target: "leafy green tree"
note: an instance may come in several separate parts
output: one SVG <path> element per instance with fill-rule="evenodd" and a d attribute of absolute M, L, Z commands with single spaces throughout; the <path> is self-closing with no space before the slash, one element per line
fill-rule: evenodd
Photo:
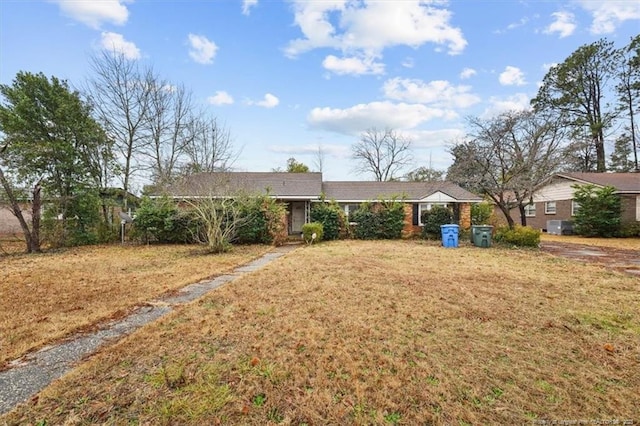
<path fill-rule="evenodd" d="M 18 72 L 11 85 L 0 85 L 3 102 L 0 106 L 0 131 L 4 136 L 1 152 L 1 167 L 5 167 L 9 174 L 2 172 L 0 176 L 4 190 L 11 199 L 9 176 L 22 185 L 34 188 L 34 204 L 39 203 L 40 186 L 50 198 L 56 199 L 59 207 L 59 213 L 64 221 L 72 217 L 71 210 L 76 193 L 100 186 L 102 171 L 96 160 L 96 156 L 110 157 L 110 143 L 101 127 L 92 117 L 90 105 L 82 100 L 78 92 L 72 91 L 66 82 L 55 77 L 48 78 L 41 73 Z M 28 252 L 39 251 L 39 212 L 35 211 L 30 230 L 23 225 L 27 223 L 14 208 L 14 212 L 23 226 Z"/>
<path fill-rule="evenodd" d="M 610 170 L 616 172 L 629 172 L 635 170 L 635 165 L 633 160 L 631 160 L 632 150 L 632 138 L 627 134 L 622 134 L 615 140 L 614 149 L 610 157 Z"/>
<path fill-rule="evenodd" d="M 620 228 L 621 218 L 621 201 L 618 195 L 615 194 L 616 188 L 609 186 L 603 187 L 599 187 L 589 184 L 583 185 L 574 185 L 574 196 L 573 200 L 579 204 L 579 208 L 574 217 L 575 232 L 581 235 L 592 237 L 614 237 Z"/>
<path fill-rule="evenodd" d="M 635 116 L 640 108 L 640 35 L 636 35 L 625 48 L 621 50 L 622 58 L 618 75 L 618 84 L 616 87 L 620 109 L 627 117 L 629 121 L 627 126 L 633 158 L 633 165 L 632 169 L 640 170 L 638 160 L 638 136 L 636 130 L 637 125 L 635 120 Z"/>
<path fill-rule="evenodd" d="M 613 43 L 603 39 L 593 43 L 581 46 L 575 51 L 562 63 L 552 67 L 546 75 L 536 97 L 530 101 L 537 111 L 543 110 L 553 112 L 557 115 L 557 120 L 571 127 L 576 135 L 580 135 L 585 128 L 588 132 L 590 141 L 595 147 L 597 162 L 597 172 L 606 172 L 605 139 L 605 130 L 610 127 L 617 112 L 612 108 L 607 110 L 604 98 L 609 81 L 615 77 L 620 57 L 619 52 L 613 47 Z"/>
<path fill-rule="evenodd" d="M 287 172 L 292 173 L 308 173 L 310 170 L 308 166 L 302 163 L 297 161 L 295 158 L 292 157 L 287 160 Z"/>
<path fill-rule="evenodd" d="M 424 167 L 419 167 L 411 171 L 405 175 L 405 180 L 409 181 L 420 182 L 425 182 L 440 181 L 444 180 L 445 172 L 440 170 L 434 169 L 430 167 L 426 167 L 422 166 Z"/>

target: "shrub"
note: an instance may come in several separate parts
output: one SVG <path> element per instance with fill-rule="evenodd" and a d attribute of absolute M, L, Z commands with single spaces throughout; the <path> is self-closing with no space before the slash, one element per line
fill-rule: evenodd
<path fill-rule="evenodd" d="M 612 237 L 618 233 L 621 221 L 621 202 L 619 197 L 615 193 L 615 188 L 610 186 L 599 188 L 590 184 L 585 185 L 574 185 L 574 199 L 580 206 L 574 217 L 574 230 L 577 234 L 590 237 Z"/>
<path fill-rule="evenodd" d="M 441 239 L 441 225 L 450 224 L 453 220 L 453 213 L 449 208 L 437 205 L 428 210 L 421 213 L 421 220 L 423 224 L 422 233 L 422 238 L 432 238 Z"/>
<path fill-rule="evenodd" d="M 333 202 L 328 203 L 324 202 L 313 204 L 310 218 L 312 222 L 317 222 L 322 224 L 324 233 L 324 240 L 334 240 L 339 238 L 341 233 L 346 232 L 346 218 L 344 212 L 337 203 Z"/>
<path fill-rule="evenodd" d="M 307 223 L 302 226 L 302 232 L 304 241 L 310 244 L 314 242 L 319 242 L 323 240 L 323 227 L 322 223 L 316 222 L 310 222 L 312 223 Z M 317 235 L 313 238 L 313 234 Z"/>
<path fill-rule="evenodd" d="M 487 224 L 492 215 L 494 210 L 492 205 L 487 202 L 483 202 L 471 205 L 471 225 L 482 225 Z"/>
<path fill-rule="evenodd" d="M 80 191 L 70 198 L 52 204 L 45 210 L 42 223 L 42 232 L 43 240 L 47 241 L 52 247 L 73 246 L 96 244 L 98 240 L 98 228 L 101 222 L 100 210 L 101 202 L 96 191 Z"/>
<path fill-rule="evenodd" d="M 138 208 L 131 233 L 131 238 L 148 243 L 154 241 L 162 243 L 185 243 L 194 241 L 194 236 L 197 231 L 197 222 L 189 212 L 179 210 L 175 203 L 166 197 L 155 199 L 144 197 L 139 208 Z"/>
<path fill-rule="evenodd" d="M 621 225 L 618 235 L 623 238 L 627 238 L 640 237 L 640 223 L 636 222 L 637 223 L 628 223 Z"/>
<path fill-rule="evenodd" d="M 404 203 L 394 200 L 392 201 L 383 201 L 376 203 L 363 203 L 351 216 L 350 220 L 357 223 L 354 230 L 354 236 L 359 239 L 400 239 L 404 225 Z"/>
<path fill-rule="evenodd" d="M 494 238 L 496 242 L 522 247 L 539 247 L 540 241 L 541 231 L 527 226 L 517 226 L 512 229 L 505 226 L 497 229 Z"/>

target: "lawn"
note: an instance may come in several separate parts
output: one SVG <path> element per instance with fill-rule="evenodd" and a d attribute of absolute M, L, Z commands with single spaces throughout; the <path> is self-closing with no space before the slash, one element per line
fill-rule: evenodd
<path fill-rule="evenodd" d="M 640 279 L 616 272 L 555 257 L 533 250 L 461 248 L 447 249 L 422 241 L 344 241 L 301 247 L 256 272 L 224 286 L 105 349 L 43 391 L 39 397 L 0 418 L 0 424 L 251 424 L 522 424 L 545 420 L 607 422 L 640 419 Z"/>
<path fill-rule="evenodd" d="M 194 246 L 126 246 L 115 245 L 76 248 L 33 255 L 0 255 L 0 361 L 0 369 L 9 361 L 35 349 L 78 331 L 87 329 L 102 321 L 119 317 L 129 312 L 135 307 L 202 279 L 228 272 L 236 266 L 249 261 L 265 252 L 269 248 L 257 246 L 243 247 L 228 254 L 217 256 L 203 254 L 202 250 Z"/>
<path fill-rule="evenodd" d="M 543 233 L 541 237 L 542 241 L 588 245 L 615 248 L 613 249 L 634 250 L 640 250 L 640 238 L 591 238 L 574 235 L 556 235 Z"/>

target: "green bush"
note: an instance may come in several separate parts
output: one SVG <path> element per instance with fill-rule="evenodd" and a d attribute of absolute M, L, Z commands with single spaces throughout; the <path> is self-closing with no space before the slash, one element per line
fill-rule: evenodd
<path fill-rule="evenodd" d="M 286 207 L 272 198 L 267 196 L 252 196 L 245 198 L 239 198 L 238 201 L 240 205 L 240 215 L 241 219 L 237 228 L 235 237 L 233 242 L 244 244 L 273 244 L 280 245 L 286 238 L 286 226 L 284 221 L 286 216 Z"/>
<path fill-rule="evenodd" d="M 600 188 L 590 184 L 585 185 L 574 185 L 574 199 L 580 206 L 573 219 L 574 225 L 574 231 L 579 235 L 590 237 L 612 237 L 619 233 L 621 221 L 621 202 L 619 196 L 615 194 L 616 188 L 609 186 Z"/>
<path fill-rule="evenodd" d="M 101 223 L 100 209 L 101 203 L 97 192 L 90 190 L 78 192 L 72 197 L 62 201 L 53 202 L 44 212 L 42 222 L 42 238 L 53 247 L 89 245 L 99 243 L 98 230 Z"/>
<path fill-rule="evenodd" d="M 640 237 L 640 222 L 634 223 L 628 223 L 621 225 L 618 235 L 623 238 L 627 238 Z"/>
<path fill-rule="evenodd" d="M 404 227 L 404 203 L 394 200 L 392 201 L 383 201 L 376 203 L 364 203 L 351 215 L 350 220 L 357 223 L 354 229 L 354 237 L 360 239 L 401 239 L 402 231 Z"/>
<path fill-rule="evenodd" d="M 144 242 L 175 243 L 188 243 L 194 241 L 194 233 L 197 232 L 197 223 L 189 212 L 180 210 L 174 202 L 166 197 L 155 199 L 151 199 L 145 196 L 136 212 L 132 230 L 130 235 L 132 239 Z"/>
<path fill-rule="evenodd" d="M 471 205 L 471 225 L 484 225 L 488 223 L 491 216 L 494 210 L 492 204 L 485 202 L 480 203 Z"/>
<path fill-rule="evenodd" d="M 313 243 L 317 243 L 323 240 L 323 225 L 318 222 L 310 222 L 312 223 L 307 223 L 302 226 L 302 232 L 304 241 L 309 244 Z M 313 234 L 317 235 L 313 238 Z"/>
<path fill-rule="evenodd" d="M 441 239 L 441 225 L 451 224 L 453 220 L 453 212 L 445 206 L 435 205 L 429 210 L 421 212 L 421 220 L 423 224 L 422 233 L 422 238 L 432 238 Z"/>
<path fill-rule="evenodd" d="M 333 202 L 328 203 L 324 202 L 316 203 L 312 206 L 310 218 L 312 222 L 317 222 L 323 224 L 324 240 L 335 240 L 339 238 L 341 233 L 346 232 L 346 218 L 344 212 L 337 203 Z"/>
<path fill-rule="evenodd" d="M 522 247 L 539 247 L 540 241 L 541 231 L 527 226 L 517 226 L 512 229 L 505 226 L 497 229 L 494 238 L 496 242 Z"/>

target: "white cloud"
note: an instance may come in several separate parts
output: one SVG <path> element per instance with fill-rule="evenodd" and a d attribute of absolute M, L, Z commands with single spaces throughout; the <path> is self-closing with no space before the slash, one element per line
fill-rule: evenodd
<path fill-rule="evenodd" d="M 477 74 L 477 72 L 475 69 L 471 68 L 464 68 L 460 74 L 459 73 L 459 78 L 462 79 L 467 79 Z"/>
<path fill-rule="evenodd" d="M 555 20 L 549 26 L 544 29 L 544 33 L 549 34 L 558 33 L 560 38 L 564 38 L 573 34 L 577 26 L 575 23 L 575 18 L 573 13 L 562 11 L 552 13 L 552 16 Z"/>
<path fill-rule="evenodd" d="M 448 129 L 430 130 L 415 130 L 404 132 L 407 136 L 411 138 L 413 148 L 420 149 L 442 147 L 451 141 L 464 136 L 465 132 L 461 129 L 449 128 Z"/>
<path fill-rule="evenodd" d="M 519 21 L 511 23 L 504 29 L 500 29 L 493 31 L 496 34 L 503 34 L 509 31 L 515 30 L 517 28 L 521 27 L 525 25 L 529 22 L 529 18 L 528 17 L 524 17 L 519 20 Z"/>
<path fill-rule="evenodd" d="M 371 74 L 375 75 L 384 73 L 384 64 L 375 61 L 374 58 L 361 58 L 353 57 L 339 58 L 333 55 L 329 55 L 324 60 L 322 64 L 325 69 L 339 75 L 351 74 L 356 75 Z"/>
<path fill-rule="evenodd" d="M 511 111 L 522 111 L 531 109 L 529 96 L 523 93 L 518 93 L 505 98 L 495 97 L 491 97 L 489 100 L 489 107 L 483 112 L 482 117 L 491 117 L 504 112 Z"/>
<path fill-rule="evenodd" d="M 595 34 L 604 34 L 614 32 L 618 25 L 628 20 L 640 20 L 640 1 L 636 0 L 578 0 L 578 3 L 586 10 L 592 14 L 593 19 L 590 31 Z"/>
<path fill-rule="evenodd" d="M 202 64 L 210 64 L 212 63 L 218 48 L 215 43 L 209 40 L 204 36 L 192 34 L 188 35 L 190 49 L 189 52 L 189 56 L 196 62 Z"/>
<path fill-rule="evenodd" d="M 131 2 L 128 0 L 112 0 L 90 1 L 66 0 L 53 0 L 60 8 L 63 13 L 75 20 L 79 21 L 92 28 L 99 29 L 104 22 L 119 25 L 123 25 L 128 21 L 129 12 L 125 4 Z"/>
<path fill-rule="evenodd" d="M 316 156 L 318 152 L 319 144 L 307 144 L 305 145 L 270 145 L 267 149 L 272 152 L 277 153 L 291 155 L 307 155 Z M 322 144 L 321 146 L 323 154 L 335 158 L 348 158 L 351 152 L 348 146 L 331 144 Z"/>
<path fill-rule="evenodd" d="M 216 91 L 215 95 L 211 96 L 207 98 L 207 103 L 218 106 L 223 105 L 230 105 L 234 103 L 234 98 L 225 91 Z"/>
<path fill-rule="evenodd" d="M 525 85 L 526 83 L 523 72 L 519 68 L 511 66 L 507 66 L 503 72 L 499 76 L 499 80 L 500 84 L 508 86 L 509 85 Z"/>
<path fill-rule="evenodd" d="M 356 135 L 370 127 L 402 129 L 414 128 L 424 122 L 437 118 L 449 120 L 455 119 L 459 116 L 453 111 L 445 109 L 431 108 L 421 104 L 394 103 L 387 101 L 364 104 L 359 104 L 349 108 L 343 109 L 324 107 L 326 108 L 315 108 L 308 114 L 307 121 L 311 127 L 327 130 L 349 135 Z"/>
<path fill-rule="evenodd" d="M 407 0 L 399 2 L 361 0 L 363 1 L 337 0 L 316 1 L 300 0 L 293 0 L 295 23 L 303 33 L 303 37 L 290 42 L 285 51 L 287 55 L 292 57 L 317 48 L 334 48 L 352 56 L 355 51 L 366 57 L 380 55 L 385 48 L 400 45 L 418 47 L 426 43 L 433 43 L 440 46 L 447 46 L 449 54 L 460 54 L 467 44 L 461 30 L 450 25 L 451 12 L 441 7 L 441 2 L 426 2 L 422 0 Z"/>
<path fill-rule="evenodd" d="M 262 101 L 256 101 L 248 100 L 247 103 L 249 105 L 254 105 L 266 108 L 272 108 L 278 105 L 280 101 L 277 97 L 270 93 L 266 93 Z"/>
<path fill-rule="evenodd" d="M 415 64 L 415 62 L 413 58 L 411 57 L 406 57 L 401 64 L 403 67 L 408 68 L 413 68 Z"/>
<path fill-rule="evenodd" d="M 132 42 L 125 40 L 122 34 L 110 32 L 101 32 L 100 48 L 101 48 L 107 51 L 118 54 L 122 54 L 125 58 L 135 60 L 141 57 L 140 49 Z"/>
<path fill-rule="evenodd" d="M 242 11 L 243 14 L 245 15 L 249 15 L 250 13 L 250 9 L 258 4 L 258 0 L 243 0 Z"/>
<path fill-rule="evenodd" d="M 470 92 L 471 86 L 454 86 L 447 81 L 441 80 L 437 80 L 426 83 L 418 79 L 409 79 L 393 78 L 385 82 L 383 86 L 383 90 L 385 97 L 394 100 L 415 103 L 432 104 L 436 106 L 452 108 L 466 108 L 477 103 L 481 100 L 478 96 Z"/>

